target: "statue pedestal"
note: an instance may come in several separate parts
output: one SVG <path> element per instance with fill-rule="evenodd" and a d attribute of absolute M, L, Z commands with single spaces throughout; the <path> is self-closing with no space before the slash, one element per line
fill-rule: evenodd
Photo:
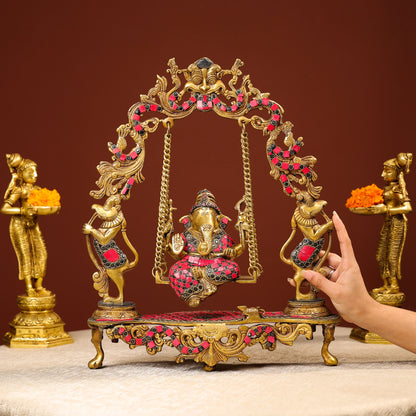
<path fill-rule="evenodd" d="M 45 348 L 67 344 L 73 342 L 72 338 L 64 331 L 64 323 L 61 319 L 58 314 L 53 311 L 56 304 L 55 294 L 48 296 L 31 296 L 21 295 L 17 297 L 17 304 L 22 312 L 18 313 L 10 324 L 11 330 L 4 335 L 3 340 L 4 344 L 12 348 Z"/>
<path fill-rule="evenodd" d="M 310 300 L 299 300 L 293 299 L 288 301 L 288 305 L 283 312 L 288 315 L 303 317 L 315 317 L 324 317 L 332 315 L 325 305 L 324 299 L 317 298 Z"/>
<path fill-rule="evenodd" d="M 352 329 L 350 336 L 353 339 L 364 343 L 381 344 L 389 344 L 391 343 L 380 336 L 372 332 L 362 328 L 357 327 Z M 405 301 L 405 295 L 403 292 L 393 293 L 378 293 L 373 290 L 369 294 L 378 302 L 387 305 L 396 307 L 400 307 Z"/>
<path fill-rule="evenodd" d="M 358 327 L 352 329 L 350 336 L 353 339 L 364 343 L 381 344 L 389 344 L 391 343 L 378 335 L 372 332 L 362 328 Z"/>

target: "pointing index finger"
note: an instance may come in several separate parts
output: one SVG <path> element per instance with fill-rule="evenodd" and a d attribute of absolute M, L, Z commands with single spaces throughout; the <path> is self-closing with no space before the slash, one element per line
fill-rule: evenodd
<path fill-rule="evenodd" d="M 349 262 L 355 259 L 355 258 L 350 238 L 344 225 L 338 214 L 334 210 L 333 215 L 333 220 L 340 246 L 341 254 L 343 261 Z"/>

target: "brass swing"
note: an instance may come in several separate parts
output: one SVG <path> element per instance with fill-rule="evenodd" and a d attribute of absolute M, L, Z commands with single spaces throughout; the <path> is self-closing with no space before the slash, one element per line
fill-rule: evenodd
<path fill-rule="evenodd" d="M 244 246 L 246 238 L 243 231 L 247 231 L 247 241 L 249 261 L 248 275 L 241 275 L 236 281 L 240 283 L 256 283 L 257 279 L 262 273 L 263 269 L 259 261 L 253 203 L 251 173 L 248 137 L 244 121 L 238 120 L 241 127 L 241 140 L 242 158 L 244 181 L 244 195 L 237 203 L 234 208 L 238 211 L 238 219 L 236 227 L 239 231 L 240 237 L 240 241 L 244 241 Z M 171 128 L 174 122 L 170 120 L 164 123 L 166 130 L 164 137 L 164 145 L 163 158 L 158 221 L 155 254 L 155 260 L 152 272 L 157 284 L 169 284 L 169 279 L 167 273 L 167 264 L 165 256 L 167 241 L 173 230 L 167 228 L 167 224 L 172 223 L 172 201 L 169 196 L 170 168 L 172 139 Z M 248 224 L 247 230 L 243 230 L 242 223 Z M 245 209 L 241 208 L 244 203 Z"/>
<path fill-rule="evenodd" d="M 212 370 L 218 362 L 236 358 L 240 361 L 248 361 L 245 349 L 259 343 L 263 349 L 274 350 L 278 342 L 291 346 L 300 334 L 311 340 L 317 326 L 321 324 L 324 337 L 321 353 L 326 365 L 337 365 L 337 359 L 327 349 L 334 336 L 335 327 L 340 321 L 340 317 L 330 312 L 312 287 L 308 294 L 299 294 L 298 290 L 302 280 L 302 270 L 323 265 L 318 260 L 318 254 L 329 234 L 329 246 L 332 222 L 322 210 L 327 201 L 319 200 L 322 187 L 313 185 L 317 177 L 314 168 L 316 160 L 313 156 L 300 156 L 303 138 L 295 139 L 291 131 L 293 123 L 282 121 L 283 107 L 253 86 L 247 74 L 240 80 L 242 61 L 237 59 L 231 69 L 224 69 L 207 58 L 203 58 L 180 70 L 172 57 L 167 64 L 173 86 L 169 90 L 167 78 L 159 76 L 154 87 L 128 110 L 128 122 L 117 129 L 119 136 L 116 144 L 108 143 L 114 163 L 102 162 L 97 168 L 101 176 L 97 182 L 99 189 L 89 193 L 96 199 L 108 197 L 103 205 L 92 205 L 102 223 L 97 229 L 92 226 L 93 219 L 82 228 L 89 239 L 111 236 L 112 240 L 97 246 L 96 250 L 104 267 L 102 275 L 106 285 L 111 280 L 121 282 L 119 297 L 106 303 L 107 287 L 94 280 L 95 287 L 103 299 L 88 322 L 92 330 L 92 342 L 96 349 L 96 355 L 88 364 L 90 368 L 101 368 L 104 357 L 102 341 L 104 331 L 112 341 L 122 340 L 132 348 L 144 345 L 149 354 L 159 353 L 164 345 L 178 349 L 177 363 L 189 359 L 204 363 L 206 370 Z M 241 127 L 241 142 L 244 179 L 244 196 L 236 205 L 241 220 L 245 218 L 247 228 L 240 227 L 239 232 L 246 232 L 249 258 L 248 276 L 238 278 L 241 283 L 255 282 L 262 272 L 258 257 L 253 205 L 249 149 L 246 125 L 250 125 L 267 136 L 266 148 L 271 177 L 280 181 L 284 194 L 296 200 L 296 207 L 292 220 L 292 234 L 281 250 L 282 260 L 294 268 L 297 287 L 296 298 L 289 301 L 285 311 L 267 312 L 258 307 L 238 306 L 239 311 L 195 311 L 142 315 L 136 311 L 135 302 L 125 302 L 122 294 L 123 272 L 131 269 L 137 262 L 135 249 L 133 262 L 121 251 L 115 242 L 118 232 L 126 233 L 126 223 L 119 224 L 119 219 L 123 217 L 121 204 L 129 198 L 131 186 L 143 181 L 142 169 L 145 155 L 145 139 L 162 124 L 166 129 L 164 137 L 164 150 L 154 268 L 152 272 L 157 283 L 167 283 L 167 264 L 165 258 L 167 236 L 171 232 L 172 202 L 169 196 L 170 162 L 172 141 L 171 130 L 174 121 L 185 117 L 195 111 L 213 111 L 220 117 L 236 120 Z M 284 250 L 295 235 L 298 229 L 304 238 L 291 253 L 290 258 L 284 257 Z M 133 138 L 135 146 L 128 154 L 123 152 L 127 145 L 126 136 Z M 252 109 L 268 113 L 266 118 L 253 114 Z M 278 136 L 283 132 L 285 149 L 278 142 Z M 231 77 L 227 88 L 223 80 L 225 76 Z M 318 215 L 324 219 L 324 225 L 315 220 Z M 148 116 L 155 113 L 162 114 L 164 118 Z M 184 86 L 179 75 L 187 81 Z"/>

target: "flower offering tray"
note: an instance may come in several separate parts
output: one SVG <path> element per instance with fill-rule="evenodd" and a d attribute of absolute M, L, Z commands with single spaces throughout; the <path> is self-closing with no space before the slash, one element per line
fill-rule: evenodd
<path fill-rule="evenodd" d="M 319 316 L 315 312 L 316 306 L 325 308 L 321 299 L 313 302 L 314 313 L 310 315 L 296 315 L 283 312 L 267 312 L 256 307 L 239 306 L 240 311 L 198 311 L 180 312 L 146 315 L 138 315 L 133 302 L 128 302 L 116 307 L 99 302 L 99 307 L 87 322 L 92 331 L 92 342 L 96 349 L 96 356 L 88 363 L 89 367 L 93 369 L 102 367 L 104 356 L 102 341 L 104 331 L 112 342 L 124 341 L 132 349 L 144 346 L 149 354 L 153 355 L 161 351 L 164 345 L 178 351 L 176 362 L 181 363 L 188 359 L 203 363 L 205 370 L 210 371 L 214 369 L 217 363 L 226 361 L 230 358 L 235 358 L 244 363 L 250 358 L 245 352 L 245 348 L 260 344 L 263 349 L 271 351 L 275 350 L 278 342 L 287 345 L 292 345 L 299 335 L 305 336 L 308 341 L 312 339 L 317 326 L 321 325 L 324 337 L 321 353 L 325 365 L 337 365 L 338 359 L 327 350 L 334 337 L 335 326 L 340 322 L 340 317 L 336 315 Z"/>

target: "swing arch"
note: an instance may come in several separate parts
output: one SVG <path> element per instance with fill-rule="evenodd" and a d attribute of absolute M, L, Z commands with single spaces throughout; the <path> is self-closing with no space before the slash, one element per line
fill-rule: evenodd
<path fill-rule="evenodd" d="M 142 171 L 145 155 L 145 143 L 148 137 L 160 127 L 165 128 L 164 141 L 164 149 L 155 254 L 155 261 L 152 273 L 157 283 L 169 283 L 167 276 L 167 264 L 165 259 L 166 245 L 166 225 L 171 214 L 172 203 L 169 196 L 170 156 L 172 141 L 172 129 L 175 121 L 187 117 L 195 111 L 207 112 L 211 111 L 221 117 L 236 121 L 241 126 L 241 143 L 244 178 L 244 195 L 242 200 L 246 206 L 246 213 L 249 226 L 247 243 L 249 255 L 248 276 L 240 276 L 239 283 L 255 283 L 262 272 L 262 267 L 259 262 L 253 205 L 248 137 L 246 127 L 250 125 L 254 128 L 262 131 L 267 138 L 266 145 L 267 158 L 271 168 L 270 173 L 275 180 L 280 180 L 284 194 L 301 201 L 307 193 L 313 200 L 318 198 L 322 188 L 312 185 L 317 176 L 313 168 L 316 160 L 313 156 L 299 157 L 298 153 L 303 145 L 303 138 L 294 139 L 292 131 L 293 123 L 282 121 L 283 109 L 276 101 L 269 98 L 269 93 L 263 93 L 252 85 L 249 75 L 244 75 L 241 80 L 243 62 L 238 58 L 230 69 L 224 69 L 207 58 L 201 58 L 184 69 L 179 69 L 173 57 L 168 63 L 167 71 L 172 79 L 170 89 L 166 77 L 157 75 L 156 85 L 145 95 L 140 95 L 140 101 L 131 106 L 128 112 L 128 122 L 117 129 L 118 137 L 116 144 L 108 143 L 108 147 L 112 155 L 113 162 L 102 161 L 97 168 L 101 176 L 96 183 L 100 189 L 91 191 L 90 195 L 96 199 L 119 195 L 120 202 L 129 199 L 132 186 L 143 181 Z M 276 143 L 280 133 L 284 135 L 283 143 L 286 148 Z M 128 138 L 133 139 L 134 145 L 127 154 Z M 259 109 L 265 111 L 266 117 L 259 115 Z M 303 186 L 307 190 L 301 190 L 298 186 Z"/>

